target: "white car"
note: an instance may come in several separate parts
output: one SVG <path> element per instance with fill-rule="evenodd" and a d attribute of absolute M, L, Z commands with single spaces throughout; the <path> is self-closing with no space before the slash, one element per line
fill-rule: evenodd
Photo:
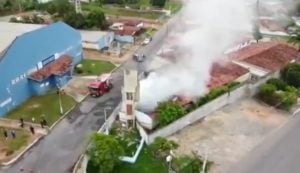
<path fill-rule="evenodd" d="M 144 42 L 143 40 L 143 45 L 145 45 L 149 44 L 152 40 L 151 36 L 150 38 L 145 38 Z"/>

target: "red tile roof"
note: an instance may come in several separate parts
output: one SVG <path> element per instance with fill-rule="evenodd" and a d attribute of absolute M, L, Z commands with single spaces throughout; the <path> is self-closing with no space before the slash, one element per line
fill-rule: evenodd
<path fill-rule="evenodd" d="M 268 70 L 275 71 L 280 69 L 290 62 L 295 59 L 298 59 L 299 55 L 299 53 L 297 49 L 287 44 L 278 42 L 270 42 L 266 43 L 263 43 L 253 44 L 238 51 L 230 55 L 231 59 L 234 59 L 243 61 L 263 68 Z"/>
<path fill-rule="evenodd" d="M 41 69 L 37 71 L 30 74 L 29 78 L 33 80 L 40 81 L 41 81 L 51 76 L 52 75 L 59 75 L 64 73 L 71 67 L 72 59 L 71 57 L 67 55 L 64 55 L 62 56 L 53 62 L 49 64 L 48 64 Z"/>
<path fill-rule="evenodd" d="M 213 64 L 213 65 L 210 72 L 211 76 L 210 80 L 207 86 L 207 87 L 212 88 L 218 87 L 231 82 L 235 80 L 245 74 L 248 73 L 248 70 L 240 66 L 230 62 L 225 62 L 225 64 L 221 64 L 217 63 Z"/>
<path fill-rule="evenodd" d="M 123 29 L 121 30 L 113 30 L 113 32 L 117 35 L 135 35 L 139 30 L 140 32 L 140 28 L 135 27 L 131 26 L 123 26 Z"/>

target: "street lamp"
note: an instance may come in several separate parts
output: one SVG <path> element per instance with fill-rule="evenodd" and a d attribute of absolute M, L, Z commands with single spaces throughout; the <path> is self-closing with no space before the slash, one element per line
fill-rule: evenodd
<path fill-rule="evenodd" d="M 107 117 L 107 115 L 106 110 L 110 110 L 112 108 L 110 107 L 105 107 L 104 109 L 105 123 L 104 121 L 105 127 L 105 133 L 107 136 L 109 132 L 108 131 Z"/>
<path fill-rule="evenodd" d="M 57 82 L 58 93 L 58 97 L 59 103 L 60 113 L 63 114 L 63 110 L 61 98 L 61 93 L 60 88 Z"/>
<path fill-rule="evenodd" d="M 166 157 L 166 160 L 168 164 L 168 172 L 170 173 L 171 172 L 171 168 L 172 160 L 174 154 L 173 154 L 172 150 L 170 150 L 170 154 Z"/>

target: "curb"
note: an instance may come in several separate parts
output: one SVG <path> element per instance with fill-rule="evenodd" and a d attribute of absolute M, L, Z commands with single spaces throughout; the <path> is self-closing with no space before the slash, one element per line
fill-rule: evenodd
<path fill-rule="evenodd" d="M 7 162 L 1 163 L 2 166 L 8 166 L 14 163 L 15 162 L 21 157 L 29 150 L 35 145 L 43 138 L 47 135 L 42 135 L 42 136 L 36 139 L 29 145 L 19 154 L 15 157 L 9 161 Z"/>
<path fill-rule="evenodd" d="M 59 122 L 63 120 L 66 116 L 67 115 L 75 108 L 77 104 L 76 104 L 72 107 L 66 112 L 53 124 L 49 127 L 49 130 L 53 130 L 53 129 Z"/>

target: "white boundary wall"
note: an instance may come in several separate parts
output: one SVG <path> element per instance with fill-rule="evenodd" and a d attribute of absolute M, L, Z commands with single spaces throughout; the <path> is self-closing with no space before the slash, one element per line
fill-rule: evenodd
<path fill-rule="evenodd" d="M 209 115 L 213 112 L 219 109 L 228 104 L 231 104 L 237 101 L 242 98 L 246 97 L 250 97 L 257 93 L 260 85 L 264 83 L 269 79 L 273 77 L 278 78 L 279 76 L 279 72 L 274 72 L 276 73 L 271 74 L 266 77 L 261 79 L 258 81 L 254 83 L 247 83 L 239 87 L 227 94 L 224 94 L 200 107 L 197 109 L 172 123 L 167 126 L 157 130 L 150 134 L 144 134 L 145 136 L 145 142 L 148 144 L 152 143 L 157 137 L 166 137 L 171 135 L 182 129 L 187 126 L 196 122 L 204 118 Z"/>

